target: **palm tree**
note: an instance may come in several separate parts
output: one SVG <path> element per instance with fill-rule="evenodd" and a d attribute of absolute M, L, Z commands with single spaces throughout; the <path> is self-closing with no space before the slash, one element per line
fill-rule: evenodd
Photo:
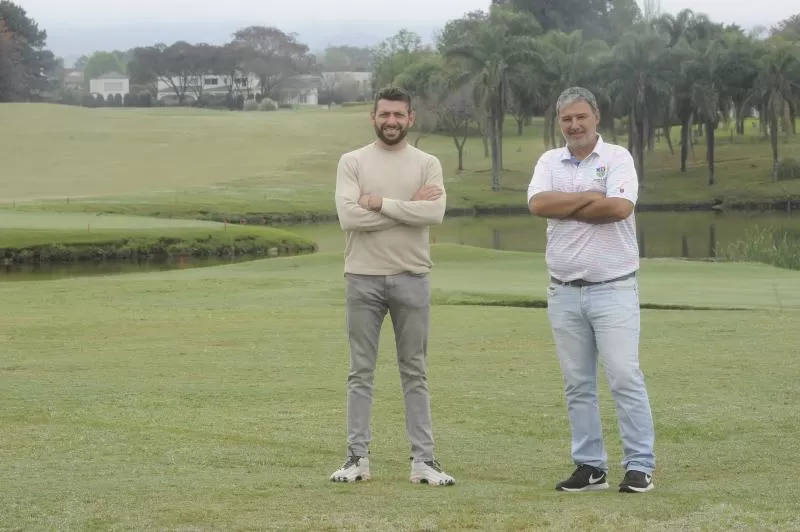
<path fill-rule="evenodd" d="M 706 15 L 696 14 L 691 9 L 685 9 L 674 16 L 667 13 L 653 22 L 654 29 L 668 39 L 668 47 L 687 60 L 693 55 L 692 48 L 698 46 L 703 50 L 707 47 L 707 43 L 722 32 L 722 27 L 712 23 Z M 697 110 L 693 100 L 693 80 L 687 71 L 688 63 L 684 62 L 673 83 L 673 104 L 677 121 L 681 127 L 681 172 L 687 172 L 687 160 L 689 152 L 692 147 L 691 140 L 691 130 Z M 668 120 L 671 125 L 672 119 L 671 115 Z"/>
<path fill-rule="evenodd" d="M 516 12 L 506 6 L 492 6 L 489 13 L 478 18 L 473 14 L 461 35 L 452 37 L 443 46 L 443 52 L 446 58 L 463 61 L 470 75 L 463 82 L 471 81 L 475 84 L 476 99 L 487 112 L 489 136 L 492 158 L 492 191 L 500 191 L 500 173 L 503 167 L 502 146 L 504 119 L 508 104 L 511 81 L 515 76 L 524 76 L 531 64 L 541 64 L 541 59 L 534 36 L 541 30 L 538 22 L 529 14 Z"/>
<path fill-rule="evenodd" d="M 738 32 L 729 31 L 723 36 L 725 52 L 721 62 L 718 66 L 718 72 L 721 78 L 721 84 L 725 97 L 730 102 L 735 118 L 735 128 L 737 135 L 744 135 L 744 123 L 748 100 L 752 97 L 755 81 L 758 75 L 758 64 L 756 58 L 756 49 L 752 40 Z"/>
<path fill-rule="evenodd" d="M 797 46 L 792 43 L 778 40 L 764 42 L 759 52 L 759 70 L 753 93 L 753 102 L 758 102 L 764 113 L 768 127 L 773 159 L 772 178 L 776 180 L 778 176 L 779 161 L 778 144 L 778 132 L 779 118 L 786 102 L 797 102 L 800 97 L 800 54 Z"/>
<path fill-rule="evenodd" d="M 627 33 L 613 50 L 613 61 L 609 66 L 609 91 L 615 95 L 614 101 L 617 110 L 628 115 L 633 136 L 631 145 L 640 183 L 644 181 L 645 176 L 644 159 L 644 150 L 647 133 L 657 117 L 656 109 L 666 103 L 672 95 L 672 84 L 677 75 L 678 67 L 678 55 L 668 48 L 668 41 L 653 31 L 648 30 L 643 32 Z"/>
<path fill-rule="evenodd" d="M 699 42 L 699 46 L 705 45 L 705 50 L 697 50 L 693 58 L 688 64 L 687 73 L 691 83 L 691 102 L 696 112 L 697 116 L 705 126 L 707 151 L 708 177 L 708 185 L 712 187 L 715 183 L 715 132 L 722 116 L 726 116 L 729 112 L 729 99 L 724 96 L 724 79 L 721 74 L 721 66 L 732 58 L 727 53 L 724 39 L 719 39 L 708 43 Z"/>
<path fill-rule="evenodd" d="M 543 66 L 541 70 L 542 84 L 545 90 L 546 98 L 544 137 L 545 148 L 556 148 L 556 101 L 561 92 L 566 88 L 577 85 L 592 86 L 595 79 L 593 73 L 598 57 L 609 51 L 608 45 L 603 41 L 584 41 L 580 29 L 568 34 L 558 31 L 549 32 L 538 40 L 541 47 L 541 54 L 543 58 Z"/>

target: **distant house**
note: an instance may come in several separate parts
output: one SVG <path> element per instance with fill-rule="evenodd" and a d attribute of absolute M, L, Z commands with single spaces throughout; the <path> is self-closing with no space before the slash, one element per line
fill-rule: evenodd
<path fill-rule="evenodd" d="M 180 101 L 179 94 L 183 94 L 183 104 L 189 104 L 201 98 L 210 99 L 223 98 L 229 94 L 236 96 L 242 95 L 245 100 L 254 100 L 261 91 L 260 77 L 252 73 L 246 74 L 241 73 L 234 77 L 224 74 L 207 74 L 200 76 L 193 76 L 166 78 L 159 78 L 157 84 L 157 99 L 168 105 L 178 105 Z M 307 106 L 318 106 L 319 76 L 304 75 L 295 77 L 284 83 L 282 88 L 279 92 L 277 103 Z"/>
<path fill-rule="evenodd" d="M 320 99 L 325 103 L 351 101 L 356 101 L 371 100 L 373 95 L 373 81 L 371 72 L 351 71 L 344 72 L 322 72 L 319 78 L 321 97 Z"/>
<path fill-rule="evenodd" d="M 196 101 L 202 97 L 207 98 L 224 97 L 229 93 L 235 96 L 242 95 L 246 100 L 254 98 L 260 87 L 259 78 L 252 74 L 240 74 L 233 76 L 222 74 L 207 74 L 200 76 L 193 76 L 165 78 L 159 78 L 157 82 L 157 100 L 165 103 L 174 105 L 180 102 L 179 94 L 183 94 L 185 103 L 190 103 Z"/>
<path fill-rule="evenodd" d="M 319 105 L 319 95 L 320 83 L 319 76 L 311 75 L 300 75 L 294 77 L 286 83 L 284 88 L 280 92 L 280 103 L 296 106 L 315 106 Z"/>
<path fill-rule="evenodd" d="M 63 78 L 62 80 L 64 87 L 77 90 L 82 90 L 85 85 L 85 75 L 83 70 L 72 68 L 65 68 L 63 74 Z"/>
<path fill-rule="evenodd" d="M 89 92 L 93 95 L 100 95 L 106 100 L 109 95 L 114 96 L 118 94 L 123 97 L 130 92 L 130 81 L 128 76 L 116 72 L 112 72 L 99 77 L 90 79 L 90 85 Z"/>
<path fill-rule="evenodd" d="M 332 94 L 336 94 L 337 100 L 348 101 L 370 100 L 372 96 L 372 74 L 368 72 L 324 72 L 319 74 L 298 75 L 282 82 L 276 94 L 277 103 L 298 106 L 318 106 L 323 98 L 330 101 Z M 157 82 L 157 100 L 168 105 L 177 105 L 181 103 L 180 94 L 184 104 L 190 104 L 202 98 L 207 100 L 224 99 L 228 94 L 244 97 L 245 101 L 254 100 L 261 92 L 260 77 L 253 73 L 239 73 L 234 76 L 227 74 L 211 73 L 198 76 L 159 78 Z"/>

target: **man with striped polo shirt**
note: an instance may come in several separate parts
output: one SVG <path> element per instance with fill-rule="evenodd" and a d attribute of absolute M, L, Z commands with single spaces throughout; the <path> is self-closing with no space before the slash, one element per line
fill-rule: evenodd
<path fill-rule="evenodd" d="M 568 146 L 547 151 L 537 162 L 527 194 L 530 213 L 547 219 L 546 261 L 550 276 L 548 291 L 548 313 L 560 366 L 563 374 L 565 394 L 572 435 L 571 454 L 577 468 L 570 477 L 558 483 L 555 489 L 568 492 L 607 489 L 608 460 L 603 441 L 597 394 L 598 357 L 603 366 L 616 407 L 624 455 L 622 464 L 626 471 L 618 490 L 631 493 L 646 492 L 653 488 L 652 474 L 655 468 L 653 422 L 643 374 L 639 366 L 640 313 L 637 275 L 639 259 L 634 210 L 638 195 L 638 181 L 633 159 L 625 148 L 605 142 L 596 130 L 600 119 L 596 99 L 589 90 L 573 86 L 561 93 L 556 106 L 559 125 Z"/>

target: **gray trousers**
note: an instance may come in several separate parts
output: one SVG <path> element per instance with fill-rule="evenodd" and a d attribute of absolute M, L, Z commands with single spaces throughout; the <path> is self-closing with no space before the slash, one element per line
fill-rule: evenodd
<path fill-rule="evenodd" d="M 426 461 L 434 459 L 434 449 L 426 364 L 430 309 L 430 288 L 428 275 L 406 274 L 383 276 L 346 274 L 346 309 L 350 354 L 350 370 L 348 378 L 347 409 L 348 433 L 347 450 L 349 456 L 367 456 L 371 437 L 372 390 L 381 329 L 386 313 L 390 314 L 396 339 L 397 359 L 405 403 L 406 430 L 414 461 Z"/>

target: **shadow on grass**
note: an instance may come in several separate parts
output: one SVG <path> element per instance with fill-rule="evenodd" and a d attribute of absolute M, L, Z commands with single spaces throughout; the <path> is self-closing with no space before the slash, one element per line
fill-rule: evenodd
<path fill-rule="evenodd" d="M 519 296 L 473 293 L 446 293 L 434 294 L 433 303 L 438 305 L 459 306 L 477 306 L 523 308 L 547 308 L 547 300 L 539 298 L 528 298 Z M 699 306 L 693 305 L 675 305 L 648 303 L 642 303 L 639 308 L 653 310 L 674 310 L 679 311 L 683 310 L 704 311 L 747 311 L 752 309 L 736 307 Z"/>

